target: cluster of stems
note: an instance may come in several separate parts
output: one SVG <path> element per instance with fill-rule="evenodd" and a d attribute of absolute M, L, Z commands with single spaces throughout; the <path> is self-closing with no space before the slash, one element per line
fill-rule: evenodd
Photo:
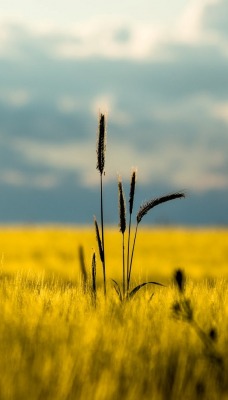
<path fill-rule="evenodd" d="M 131 242 L 131 235 L 132 217 L 134 202 L 136 179 L 136 169 L 133 169 L 131 176 L 129 199 L 129 218 L 128 231 L 127 254 L 127 262 L 125 259 L 125 242 L 126 220 L 126 209 L 124 193 L 122 181 L 120 177 L 118 179 L 119 205 L 119 225 L 122 236 L 122 294 L 120 287 L 116 281 L 114 281 L 116 290 L 121 300 L 132 297 L 140 288 L 149 283 L 152 284 L 161 285 L 159 282 L 145 282 L 130 291 L 130 286 L 133 260 L 138 229 L 139 224 L 145 215 L 154 207 L 165 202 L 179 198 L 184 198 L 185 194 L 182 192 L 177 192 L 153 199 L 142 204 L 136 216 L 136 225 L 132 248 L 130 250 Z M 104 295 L 106 298 L 106 275 L 105 252 L 104 221 L 103 189 L 103 180 L 105 163 L 106 141 L 106 119 L 104 114 L 100 112 L 99 116 L 97 148 L 97 169 L 100 175 L 100 205 L 101 227 L 101 236 L 96 218 L 94 219 L 96 234 L 100 257 L 103 268 L 103 277 Z"/>

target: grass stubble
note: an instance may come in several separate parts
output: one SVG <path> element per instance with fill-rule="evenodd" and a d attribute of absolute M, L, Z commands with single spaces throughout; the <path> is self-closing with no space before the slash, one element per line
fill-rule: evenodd
<path fill-rule="evenodd" d="M 144 289 L 139 295 L 130 297 L 130 301 L 119 301 L 127 300 L 131 292 L 142 284 L 130 289 L 130 280 L 138 226 L 145 215 L 154 207 L 167 201 L 182 197 L 182 193 L 175 193 L 150 200 L 142 205 L 136 215 L 136 225 L 133 243 L 131 247 L 131 218 L 133 210 L 136 174 L 134 169 L 131 178 L 129 201 L 129 217 L 127 247 L 127 257 L 125 257 L 126 211 L 125 200 L 121 178 L 118 182 L 119 195 L 120 229 L 122 236 L 122 285 L 117 284 L 113 286 L 119 293 L 118 297 L 111 287 L 107 292 L 107 279 L 105 257 L 103 207 L 103 178 L 104 154 L 101 150 L 101 163 L 99 167 L 101 190 L 101 236 L 96 218 L 94 220 L 99 256 L 102 264 L 103 280 L 103 287 L 97 284 L 97 267 L 96 253 L 92 251 L 92 266 L 91 277 L 88 276 L 83 249 L 79 249 L 82 278 L 81 284 L 54 276 L 47 278 L 35 274 L 15 272 L 10 274 L 4 273 L 4 261 L 0 273 L 0 344 L 1 348 L 0 367 L 0 400 L 54 400 L 73 400 L 156 399 L 207 399 L 215 400 L 228 398 L 227 334 L 228 328 L 228 315 L 227 280 L 222 278 L 194 281 L 186 278 L 181 268 L 175 272 L 174 281 L 165 287 L 156 286 L 155 295 L 151 298 L 151 290 Z M 104 132 L 105 121 L 100 117 L 100 131 Z M 104 140 L 100 150 L 105 149 Z"/>

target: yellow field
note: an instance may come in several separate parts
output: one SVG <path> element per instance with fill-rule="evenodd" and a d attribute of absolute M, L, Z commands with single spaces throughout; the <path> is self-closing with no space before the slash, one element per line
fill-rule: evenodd
<path fill-rule="evenodd" d="M 196 278 L 228 276 L 228 230 L 222 229 L 184 229 L 180 228 L 158 229 L 144 229 L 139 229 L 136 246 L 132 276 L 136 280 L 150 278 L 160 278 L 169 279 L 177 267 L 183 268 L 189 277 Z M 83 245 L 87 267 L 90 271 L 92 252 L 93 248 L 97 251 L 97 244 L 94 230 L 90 228 L 52 227 L 11 227 L 5 228 L 1 227 L 0 232 L 0 243 L 1 269 L 6 273 L 12 273 L 25 271 L 49 274 L 75 280 L 80 279 L 80 271 L 78 255 L 78 246 Z M 122 250 L 122 239 L 117 227 L 107 231 L 106 238 L 107 273 L 109 278 L 117 279 L 121 276 Z M 99 278 L 101 276 L 98 270 Z"/>
<path fill-rule="evenodd" d="M 131 301 L 121 304 L 113 288 L 111 277 L 121 282 L 121 235 L 117 229 L 108 231 L 106 237 L 108 288 L 107 301 L 103 298 L 101 266 L 97 261 L 99 284 L 96 308 L 88 286 L 84 294 L 81 282 L 81 275 L 78 257 L 78 246 L 83 245 L 88 273 L 90 273 L 92 249 L 96 247 L 95 235 L 92 229 L 65 227 L 2 227 L 0 233 L 1 270 L 0 275 L 0 344 L 1 348 L 0 367 L 0 400 L 137 400 L 228 399 L 228 296 L 227 292 L 228 274 L 228 230 L 160 229 L 141 229 L 138 236 L 132 274 L 133 283 L 139 283 L 147 279 L 158 279 L 168 287 L 149 286 L 140 290 Z M 173 271 L 178 267 L 184 269 L 188 278 L 185 293 L 178 292 L 172 281 Z M 192 315 L 182 313 L 180 319 L 174 318 L 174 304 L 178 315 L 178 307 L 189 302 Z"/>

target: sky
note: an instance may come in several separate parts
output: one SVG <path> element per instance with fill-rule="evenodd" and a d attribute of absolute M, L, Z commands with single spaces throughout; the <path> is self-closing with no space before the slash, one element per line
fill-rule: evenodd
<path fill-rule="evenodd" d="M 71 0 L 61 1 L 9 0 L 1 5 L 0 28 L 0 222 L 46 222 L 89 223 L 94 213 L 99 213 L 99 177 L 96 168 L 96 146 L 97 124 L 99 111 L 107 113 L 107 142 L 105 188 L 107 205 L 106 218 L 109 223 L 115 223 L 118 216 L 116 179 L 119 173 L 123 178 L 127 198 L 129 187 L 129 179 L 132 167 L 137 167 L 138 174 L 137 207 L 141 202 L 174 190 L 186 190 L 187 200 L 171 206 L 162 206 L 147 222 L 205 225 L 226 225 L 228 221 L 228 73 L 228 0 L 175 0 L 171 2 L 146 0 L 136 1 L 125 0 L 112 2 L 100 0 L 79 2 Z"/>

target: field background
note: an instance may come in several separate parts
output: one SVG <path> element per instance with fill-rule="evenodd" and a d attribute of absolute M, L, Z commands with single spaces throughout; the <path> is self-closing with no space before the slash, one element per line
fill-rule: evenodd
<path fill-rule="evenodd" d="M 196 279 L 214 277 L 228 277 L 228 230 L 220 228 L 205 229 L 201 228 L 143 228 L 138 231 L 132 275 L 132 279 L 136 281 L 147 279 L 161 278 L 168 281 L 176 268 L 183 268 L 189 277 Z M 12 274 L 16 272 L 24 272 L 44 274 L 44 276 L 53 276 L 76 281 L 80 281 L 80 267 L 78 253 L 79 246 L 83 246 L 86 265 L 89 273 L 91 266 L 91 261 L 93 250 L 97 251 L 97 246 L 94 228 L 88 227 L 51 226 L 12 226 L 0 228 L 0 235 L 1 271 L 7 274 Z M 122 235 L 118 232 L 118 228 L 108 228 L 105 238 L 108 278 L 120 279 L 122 270 Z M 98 262 L 97 270 L 98 280 L 101 279 L 101 266 Z"/>
<path fill-rule="evenodd" d="M 109 229 L 106 236 L 108 295 L 105 302 L 101 282 L 101 264 L 97 262 L 99 285 L 96 308 L 90 291 L 82 288 L 78 248 L 83 245 L 87 269 L 89 273 L 93 249 L 96 245 L 95 233 L 91 228 L 81 228 L 53 226 L 49 227 L 1 227 L 0 235 L 1 257 L 0 288 L 0 400 L 7 400 L 123 400 L 156 400 L 198 399 L 215 400 L 228 398 L 228 336 L 227 278 L 228 272 L 228 231 L 224 229 L 190 229 L 178 228 L 140 229 L 138 237 L 132 275 L 133 283 L 139 283 L 147 279 L 158 279 L 168 287 L 149 286 L 140 290 L 131 301 L 121 305 L 112 286 L 110 278 L 121 280 L 121 235 L 117 229 Z M 204 333 L 199 334 L 194 322 L 177 320 L 172 311 L 174 304 L 182 299 L 172 281 L 173 271 L 178 267 L 184 269 L 187 276 L 185 299 L 190 299 L 193 310 L 194 320 Z M 207 339 L 212 328 L 215 332 L 217 339 Z"/>

